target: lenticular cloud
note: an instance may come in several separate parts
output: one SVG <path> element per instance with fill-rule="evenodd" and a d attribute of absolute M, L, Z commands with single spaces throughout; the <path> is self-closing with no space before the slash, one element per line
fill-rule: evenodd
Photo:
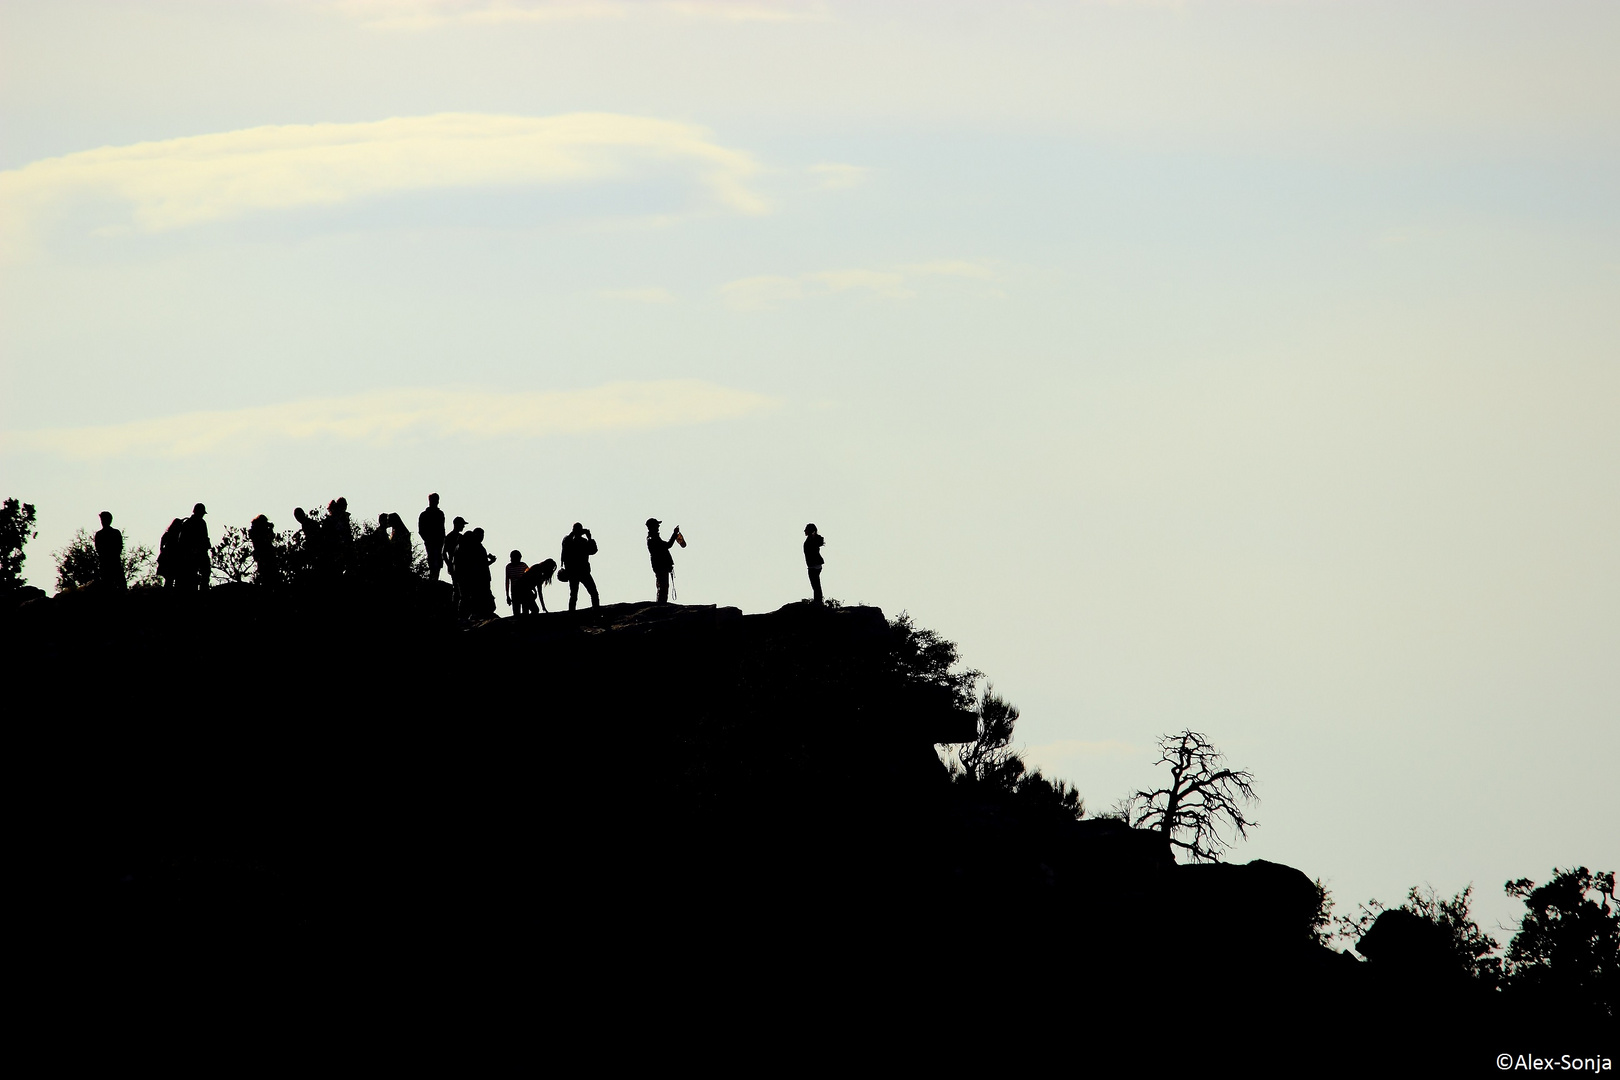
<path fill-rule="evenodd" d="M 452 113 L 360 123 L 269 126 L 77 152 L 0 173 L 0 221 L 8 247 L 22 241 L 47 221 L 83 204 L 114 214 L 111 226 L 155 233 L 277 209 L 334 204 L 405 191 L 468 186 L 583 183 L 621 177 L 657 166 L 688 171 L 720 206 L 745 214 L 765 213 L 769 205 L 747 185 L 760 168 L 749 154 L 719 145 L 699 126 L 653 118 L 595 112 L 537 117 Z"/>
<path fill-rule="evenodd" d="M 696 380 L 671 380 L 650 382 L 623 382 L 572 391 L 505 393 L 469 388 L 399 388 L 346 397 L 313 399 L 237 410 L 198 412 L 108 426 L 48 429 L 15 433 L 6 441 L 71 458 L 100 459 L 129 455 L 175 458 L 259 446 L 275 440 L 331 439 L 385 445 L 398 441 L 455 438 L 538 437 L 583 432 L 691 425 L 744 416 L 774 407 L 778 402 L 764 395 Z"/>

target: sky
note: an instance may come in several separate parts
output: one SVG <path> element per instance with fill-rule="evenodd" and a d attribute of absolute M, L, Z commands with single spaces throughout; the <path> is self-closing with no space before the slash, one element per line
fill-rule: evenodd
<path fill-rule="evenodd" d="M 1471 883 L 1487 930 L 1516 917 L 1504 880 L 1620 863 L 1614 777 L 1620 734 L 1620 7 L 1610 2 L 1211 0 L 1027 3 L 380 0 L 89 3 L 0 1 L 0 489 L 40 508 L 27 576 L 52 588 L 52 552 L 109 509 L 131 543 L 149 543 L 200 499 L 217 530 L 345 495 L 356 516 L 416 515 L 432 490 L 504 550 L 551 558 L 574 520 L 594 529 L 604 602 L 651 599 L 643 519 L 681 525 L 677 598 L 765 612 L 808 595 L 800 546 L 806 521 L 825 534 L 827 595 L 912 616 L 943 635 L 1017 707 L 1025 759 L 1077 786 L 1094 812 L 1157 780 L 1155 744 L 1166 732 L 1197 729 L 1258 778 L 1260 827 L 1230 857 L 1281 860 L 1327 883 L 1342 910 L 1428 883 L 1448 896 Z"/>

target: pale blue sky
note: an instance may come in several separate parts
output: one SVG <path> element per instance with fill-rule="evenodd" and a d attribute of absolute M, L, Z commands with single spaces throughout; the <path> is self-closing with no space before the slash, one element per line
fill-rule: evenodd
<path fill-rule="evenodd" d="M 1500 882 L 1567 864 L 1616 864 L 1613 762 L 1620 753 L 1620 424 L 1620 9 L 1610 3 L 575 4 L 291 1 L 282 3 L 0 3 L 0 487 L 42 509 L 30 578 L 48 586 L 51 551 L 105 508 L 139 542 L 201 498 L 217 527 L 345 495 L 359 514 L 416 513 L 431 489 L 504 548 L 548 555 L 574 519 L 599 535 L 605 600 L 651 596 L 640 522 L 650 514 L 685 527 L 680 599 L 767 610 L 805 594 L 799 532 L 812 519 L 828 537 L 828 594 L 912 614 L 950 638 L 1020 707 L 1028 756 L 1077 785 L 1096 810 L 1148 780 L 1155 736 L 1190 725 L 1260 777 L 1262 827 L 1233 857 L 1281 859 L 1327 881 L 1343 903 L 1474 882 L 1488 921 L 1512 917 Z"/>

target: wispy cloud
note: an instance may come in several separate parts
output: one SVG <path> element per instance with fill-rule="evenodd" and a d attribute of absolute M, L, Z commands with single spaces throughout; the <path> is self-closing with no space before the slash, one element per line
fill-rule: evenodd
<path fill-rule="evenodd" d="M 672 303 L 676 297 L 668 290 L 661 287 L 614 290 L 600 290 L 595 295 L 602 299 L 645 304 L 665 304 Z"/>
<path fill-rule="evenodd" d="M 757 310 L 774 308 L 784 303 L 818 295 L 857 291 L 878 299 L 905 299 L 918 295 L 911 284 L 916 278 L 934 276 L 962 277 L 989 279 L 995 277 L 992 263 L 970 260 L 943 260 L 902 265 L 890 270 L 858 268 L 813 272 L 795 276 L 763 275 L 737 279 L 720 287 L 722 301 L 737 310 Z"/>
<path fill-rule="evenodd" d="M 511 437 L 528 438 L 596 431 L 689 425 L 739 417 L 771 409 L 780 403 L 765 395 L 695 380 L 622 382 L 573 391 L 508 393 L 469 388 L 399 388 L 346 397 L 315 399 L 235 410 L 200 412 L 105 426 L 45 429 L 8 433 L 4 441 L 20 448 L 41 450 L 76 459 L 100 459 L 131 455 L 176 458 L 255 448 L 268 441 L 326 438 L 383 445 L 402 440 Z"/>
<path fill-rule="evenodd" d="M 1047 767 L 1058 762 L 1091 757 L 1135 754 L 1141 751 L 1139 747 L 1117 740 L 1088 741 L 1075 739 L 1068 739 L 1029 748 L 1021 755 L 1031 762 Z"/>
<path fill-rule="evenodd" d="M 703 20 L 766 22 L 791 22 L 827 19 L 829 10 L 824 3 L 787 2 L 749 2 L 745 0 L 576 0 L 321 0 L 316 5 L 380 30 L 419 31 L 454 24 L 493 25 L 629 18 L 651 14 Z"/>
<path fill-rule="evenodd" d="M 667 0 L 656 7 L 684 17 L 728 21 L 753 22 L 788 22 L 821 21 L 831 17 L 829 7 L 823 3 L 792 2 L 788 0 L 772 0 L 768 2 L 746 2 L 742 0 Z"/>
<path fill-rule="evenodd" d="M 892 298 L 907 298 L 917 294 L 904 286 L 905 276 L 900 273 L 861 269 L 844 270 L 819 272 L 805 275 L 805 280 L 820 283 L 834 293 L 855 290 L 863 290 L 877 297 Z"/>
<path fill-rule="evenodd" d="M 578 183 L 613 178 L 664 162 L 690 170 L 722 206 L 744 214 L 766 213 L 769 204 L 747 185 L 761 169 L 749 154 L 717 144 L 703 128 L 679 122 L 620 114 L 586 113 L 541 117 L 449 113 L 360 123 L 270 126 L 78 152 L 0 173 L 0 242 L 12 249 L 43 222 L 75 205 L 112 204 L 122 227 L 155 232 L 228 219 L 259 211 L 332 204 L 402 191 L 463 186 Z"/>
<path fill-rule="evenodd" d="M 938 260 L 922 263 L 908 264 L 900 268 L 904 273 L 921 276 L 941 276 L 962 277 L 986 280 L 995 277 L 995 272 L 991 264 L 982 261 L 960 260 Z"/>
<path fill-rule="evenodd" d="M 842 163 L 820 163 L 810 167 L 810 172 L 818 177 L 823 188 L 844 189 L 856 187 L 864 183 L 871 170 L 865 167 Z"/>

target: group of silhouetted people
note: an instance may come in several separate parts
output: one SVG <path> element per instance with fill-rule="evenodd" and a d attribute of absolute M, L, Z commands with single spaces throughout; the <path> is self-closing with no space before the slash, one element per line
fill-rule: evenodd
<path fill-rule="evenodd" d="M 173 519 L 160 538 L 157 560 L 157 572 L 167 588 L 184 592 L 195 592 L 206 588 L 211 568 L 211 546 L 206 520 L 206 506 L 197 502 L 190 517 Z M 103 511 L 103 519 L 110 524 L 111 514 Z"/>
<path fill-rule="evenodd" d="M 296 507 L 293 512 L 300 531 L 299 545 L 316 575 L 331 581 L 361 564 L 404 576 L 413 571 L 413 536 L 398 513 L 383 513 L 357 546 L 345 497 L 329 501 L 323 516 Z M 496 616 L 491 567 L 498 559 L 485 548 L 483 528 L 466 529 L 467 519 L 455 517 L 447 531 L 438 493 L 432 493 L 418 519 L 417 534 L 425 548 L 428 580 L 437 581 L 441 571 L 448 568 L 454 608 L 462 619 L 476 621 Z M 560 562 L 548 558 L 532 566 L 523 561 L 521 550 L 512 550 L 505 571 L 505 599 L 515 615 L 545 611 L 543 588 L 555 579 L 569 584 L 569 611 L 576 610 L 582 586 L 595 609 L 601 602 L 590 564 L 599 549 L 590 530 L 577 521 L 561 543 Z M 212 560 L 205 505 L 197 503 L 190 517 L 173 519 L 160 539 L 156 570 L 166 588 L 194 592 L 207 586 Z M 646 519 L 646 543 L 654 576 L 657 603 L 669 603 L 674 576 L 673 548 L 687 546 L 679 525 L 662 537 L 660 519 Z M 114 589 L 126 588 L 122 532 L 112 527 L 112 513 L 100 513 L 102 527 L 94 536 L 99 582 Z M 247 530 L 258 583 L 274 585 L 282 580 L 274 526 L 263 513 L 253 518 Z M 823 604 L 821 581 L 823 538 L 813 523 L 805 525 L 803 550 L 814 603 Z"/>

